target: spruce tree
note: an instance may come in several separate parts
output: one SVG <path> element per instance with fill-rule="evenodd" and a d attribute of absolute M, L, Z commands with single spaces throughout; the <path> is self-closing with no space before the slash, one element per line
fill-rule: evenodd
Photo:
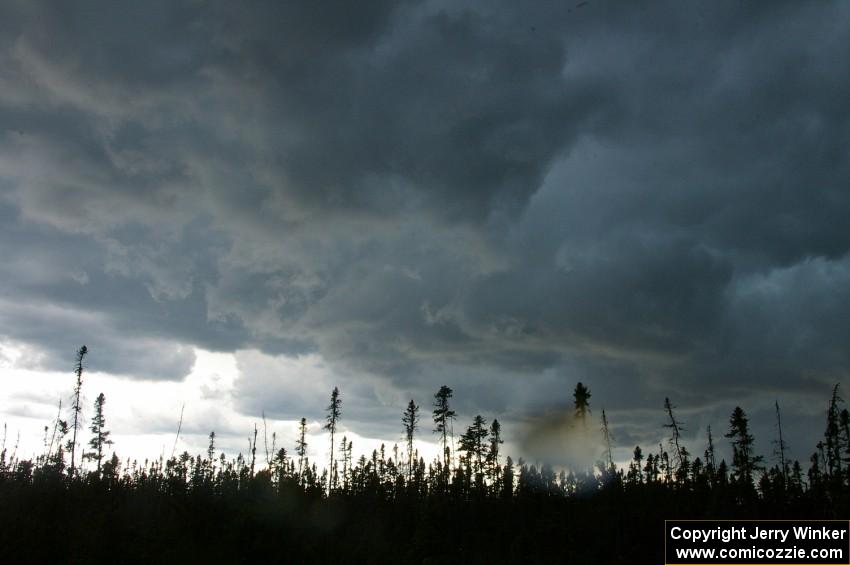
<path fill-rule="evenodd" d="M 789 470 L 785 455 L 786 447 L 787 447 L 783 437 L 780 409 L 777 401 L 775 401 L 776 426 L 777 428 L 778 437 L 775 441 L 775 453 L 779 458 L 781 475 L 782 477 L 784 486 L 787 487 Z"/>
<path fill-rule="evenodd" d="M 475 472 L 479 474 L 483 471 L 483 462 L 488 452 L 488 447 L 486 441 L 489 435 L 489 431 L 487 427 L 486 422 L 480 415 L 476 415 L 471 426 L 467 430 L 461 437 L 459 451 L 464 451 L 470 464 L 472 465 Z"/>
<path fill-rule="evenodd" d="M 716 486 L 717 470 L 715 454 L 715 450 L 710 424 L 707 428 L 707 446 L 704 453 L 705 463 L 705 470 L 712 487 Z"/>
<path fill-rule="evenodd" d="M 611 445 L 611 441 L 607 417 L 604 409 L 603 408 L 601 420 L 602 426 L 601 430 L 603 434 L 603 439 L 605 446 L 605 470 L 612 472 L 614 471 L 614 466 Z"/>
<path fill-rule="evenodd" d="M 754 455 L 754 437 L 750 434 L 748 426 L 748 419 L 741 407 L 736 407 L 730 418 L 730 429 L 724 436 L 732 440 L 733 452 L 733 478 L 747 490 L 753 488 L 753 473 L 761 468 L 762 457 Z"/>
<path fill-rule="evenodd" d="M 831 396 L 827 416 L 827 426 L 824 435 L 825 443 L 826 465 L 826 472 L 831 480 L 840 479 L 842 474 L 842 460 L 840 430 L 840 413 L 839 404 L 844 401 L 839 395 L 839 384 L 835 384 Z"/>
<path fill-rule="evenodd" d="M 87 459 L 94 459 L 97 464 L 96 473 L 100 478 L 102 465 L 104 447 L 114 443 L 109 439 L 110 432 L 105 429 L 105 418 L 103 409 L 105 402 L 105 395 L 101 392 L 96 399 L 94 405 L 94 415 L 92 419 L 90 429 L 93 435 L 89 442 L 89 446 L 93 451 L 84 454 L 83 457 Z"/>
<path fill-rule="evenodd" d="M 208 437 L 209 441 L 208 440 L 207 456 L 209 461 L 211 462 L 214 460 L 215 448 L 215 438 L 216 436 L 214 431 L 211 431 Z"/>
<path fill-rule="evenodd" d="M 634 448 L 633 457 L 633 461 L 630 463 L 627 477 L 629 484 L 640 484 L 643 482 L 642 477 L 642 469 L 643 453 L 639 445 Z"/>
<path fill-rule="evenodd" d="M 494 419 L 490 427 L 489 436 L 490 441 L 487 456 L 487 462 L 488 472 L 492 480 L 494 489 L 498 489 L 501 473 L 501 469 L 499 460 L 500 450 L 500 445 L 504 443 L 501 437 L 501 426 L 497 419 Z"/>
<path fill-rule="evenodd" d="M 510 499 L 513 495 L 514 487 L 514 466 L 512 458 L 508 456 L 504 467 L 502 476 L 501 493 L 502 498 Z"/>
<path fill-rule="evenodd" d="M 586 424 L 586 415 L 590 412 L 589 407 L 589 401 L 591 394 L 588 388 L 580 382 L 578 382 L 575 388 L 573 396 L 574 396 L 575 417 L 585 428 Z"/>
<path fill-rule="evenodd" d="M 344 439 L 343 445 L 344 461 L 344 465 L 348 470 L 348 475 L 345 479 L 346 481 L 344 487 L 345 490 L 348 491 L 350 481 L 350 477 L 352 474 L 352 460 L 353 442 L 349 440 L 345 445 L 345 437 Z"/>
<path fill-rule="evenodd" d="M 341 413 L 340 409 L 341 403 L 339 396 L 339 390 L 335 386 L 331 395 L 331 400 L 326 410 L 327 411 L 326 424 L 324 428 L 330 432 L 330 444 L 329 465 L 328 469 L 329 477 L 327 488 L 329 496 L 334 486 L 333 480 L 334 476 L 332 475 L 334 468 L 334 437 Z"/>
<path fill-rule="evenodd" d="M 434 404 L 433 419 L 435 426 L 434 432 L 440 434 L 443 451 L 443 459 L 444 467 L 447 471 L 450 465 L 451 455 L 448 441 L 448 437 L 451 430 L 453 420 L 456 415 L 454 411 L 450 409 L 449 401 L 453 393 L 452 389 L 443 384 L 434 396 L 435 400 Z"/>
<path fill-rule="evenodd" d="M 70 442 L 71 459 L 70 472 L 70 476 L 74 477 L 75 471 L 75 456 L 77 441 L 77 433 L 80 425 L 81 413 L 82 409 L 81 404 L 81 390 L 84 359 L 88 352 L 87 346 L 82 345 L 77 352 L 77 355 L 74 372 L 76 379 L 74 388 L 72 410 L 73 421 L 72 428 L 72 438 Z"/>
<path fill-rule="evenodd" d="M 304 463 L 307 447 L 306 437 L 307 423 L 306 418 L 302 417 L 299 424 L 299 434 L 298 439 L 296 442 L 296 453 L 299 457 L 298 464 L 298 479 L 300 484 L 304 471 Z"/>
<path fill-rule="evenodd" d="M 418 425 L 418 417 L 419 408 L 411 398 L 403 415 L 402 420 L 405 430 L 405 437 L 407 446 L 408 464 L 408 481 L 412 480 L 413 470 L 414 435 Z"/>

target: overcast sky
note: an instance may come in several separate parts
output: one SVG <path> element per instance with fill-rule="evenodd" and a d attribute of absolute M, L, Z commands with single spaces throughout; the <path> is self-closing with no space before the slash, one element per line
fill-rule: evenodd
<path fill-rule="evenodd" d="M 771 455 L 774 401 L 779 401 L 793 457 L 806 463 L 822 430 L 831 385 L 850 382 L 850 2 L 464 2 L 460 1 L 344 2 L 115 1 L 66 3 L 8 0 L 0 4 L 0 420 L 34 452 L 61 396 L 68 403 L 76 347 L 88 345 L 87 408 L 102 389 L 119 454 L 169 455 L 181 408 L 185 404 L 183 447 L 200 450 L 212 428 L 229 450 L 243 449 L 262 413 L 290 451 L 298 418 L 309 418 L 315 455 L 321 453 L 320 425 L 332 386 L 340 386 L 344 428 L 364 448 L 401 440 L 401 413 L 410 397 L 423 406 L 423 437 L 429 439 L 432 395 L 444 383 L 453 388 L 461 429 L 478 413 L 501 420 L 512 451 L 523 455 L 529 434 L 570 408 L 576 381 L 589 385 L 594 419 L 606 409 L 620 460 L 638 443 L 650 449 L 664 438 L 664 397 L 676 404 L 691 451 L 701 455 L 709 423 L 720 442 L 735 404 L 750 415 L 759 453 Z"/>

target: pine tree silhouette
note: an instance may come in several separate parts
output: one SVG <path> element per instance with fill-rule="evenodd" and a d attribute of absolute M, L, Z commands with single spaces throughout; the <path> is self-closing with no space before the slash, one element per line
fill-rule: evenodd
<path fill-rule="evenodd" d="M 105 446 L 114 444 L 109 438 L 110 432 L 105 429 L 105 418 L 103 409 L 105 402 L 105 395 L 101 392 L 96 399 L 94 405 L 94 415 L 92 419 L 90 429 L 93 435 L 89 442 L 89 446 L 93 451 L 83 454 L 84 459 L 94 459 L 96 462 L 96 473 L 98 478 L 100 478 L 103 458 L 103 451 Z"/>
<path fill-rule="evenodd" d="M 72 478 L 75 473 L 75 457 L 77 441 L 77 433 L 80 426 L 80 420 L 82 408 L 81 405 L 81 398 L 82 376 L 84 369 L 84 359 L 88 352 L 88 348 L 84 345 L 79 348 L 75 365 L 74 373 L 76 377 L 73 396 L 72 412 L 73 417 L 72 432 L 72 438 L 70 441 L 71 460 L 69 474 Z"/>
<path fill-rule="evenodd" d="M 710 424 L 707 428 L 707 446 L 704 453 L 705 461 L 705 470 L 708 476 L 709 482 L 712 487 L 716 487 L 717 473 L 717 468 L 716 463 L 715 450 L 711 428 Z"/>
<path fill-rule="evenodd" d="M 340 408 L 341 404 L 338 387 L 334 387 L 331 395 L 331 399 L 330 403 L 326 409 L 327 413 L 325 429 L 329 431 L 330 435 L 329 471 L 333 473 L 335 460 L 334 455 L 334 437 L 339 419 L 341 414 Z M 334 486 L 333 479 L 333 475 L 329 478 L 327 487 L 329 496 Z"/>
<path fill-rule="evenodd" d="M 482 474 L 483 470 L 483 464 L 488 452 L 487 439 L 490 434 L 485 421 L 480 415 L 476 415 L 471 426 L 467 430 L 461 437 L 459 451 L 466 452 L 468 460 L 476 474 Z"/>
<path fill-rule="evenodd" d="M 496 418 L 490 425 L 489 436 L 489 446 L 486 458 L 488 476 L 491 479 L 494 490 L 498 490 L 501 477 L 501 470 L 499 459 L 501 444 L 505 443 L 501 436 L 501 425 Z"/>
<path fill-rule="evenodd" d="M 627 474 L 617 469 L 611 453 L 616 440 L 609 434 L 598 470 L 558 468 L 545 461 L 533 465 L 507 456 L 501 467 L 502 427 L 495 417 L 489 427 L 479 414 L 461 437 L 460 462 L 453 473 L 446 472 L 446 451 L 428 464 L 413 447 L 417 418 L 404 417 L 407 445 L 394 446 L 388 455 L 384 446 L 353 462 L 352 443 L 345 435 L 336 447 L 343 452 L 322 469 L 306 460 L 306 418 L 301 419 L 297 466 L 282 448 L 264 462 L 256 459 L 257 425 L 244 456 L 216 452 L 216 433 L 210 433 L 205 457 L 188 453 L 141 462 L 104 454 L 110 439 L 104 415 L 106 397 L 99 395 L 84 458 L 97 462 L 97 470 L 81 478 L 80 467 L 69 480 L 63 448 L 70 431 L 60 406 L 52 434 L 48 425 L 44 437 L 45 452 L 32 461 L 17 457 L 17 448 L 8 452 L 5 432 L 0 447 L 0 544 L 5 562 L 57 562 L 70 555 L 76 561 L 97 562 L 104 551 L 135 550 L 145 562 L 209 562 L 250 560 L 260 562 L 440 562 L 454 559 L 473 562 L 628 562 L 632 555 L 657 553 L 653 524 L 674 513 L 688 519 L 833 517 L 847 516 L 850 500 L 846 487 L 850 417 L 834 388 L 827 412 L 827 432 L 815 449 L 807 475 L 800 463 L 780 454 L 779 464 L 762 472 L 745 412 L 737 406 L 728 421 L 733 453 L 731 482 L 726 460 L 717 461 L 710 426 L 704 456 L 689 463 L 684 440 L 659 443 L 657 453 L 635 446 Z M 405 416 L 418 415 L 415 403 L 409 403 Z M 68 524 L 86 524 L 67 536 Z M 678 469 L 673 449 L 683 454 Z M 668 400 L 667 416 L 676 422 Z M 608 416 L 602 410 L 603 436 Z M 782 430 L 776 402 L 777 431 Z"/>
<path fill-rule="evenodd" d="M 788 477 L 789 473 L 788 464 L 786 460 L 785 454 L 787 446 L 784 440 L 783 435 L 781 420 L 780 408 L 777 401 L 775 401 L 776 426 L 778 437 L 775 441 L 775 453 L 779 458 L 781 474 L 784 486 L 788 484 Z"/>
<path fill-rule="evenodd" d="M 643 453 L 639 445 L 634 448 L 633 455 L 633 459 L 629 466 L 629 470 L 627 476 L 628 483 L 634 485 L 639 485 L 643 483 L 642 465 L 643 457 Z"/>
<path fill-rule="evenodd" d="M 299 433 L 295 451 L 299 458 L 298 465 L 298 480 L 300 484 L 303 481 L 304 469 L 304 462 L 307 449 L 306 435 L 307 425 L 307 419 L 302 417 L 299 424 Z"/>
<path fill-rule="evenodd" d="M 827 415 L 827 426 L 824 434 L 826 461 L 826 470 L 831 482 L 840 482 L 842 479 L 842 463 L 843 458 L 840 433 L 840 412 L 839 405 L 843 400 L 839 394 L 839 384 L 836 383 L 833 388 L 828 410 Z"/>
<path fill-rule="evenodd" d="M 747 495 L 751 494 L 753 487 L 753 473 L 762 468 L 760 464 L 763 458 L 754 454 L 754 437 L 749 433 L 748 420 L 744 412 L 740 407 L 736 407 L 730 418 L 730 431 L 724 436 L 732 440 L 733 452 L 733 478 Z"/>
<path fill-rule="evenodd" d="M 456 415 L 454 411 L 450 409 L 449 401 L 453 394 L 452 389 L 443 384 L 433 398 L 435 398 L 433 416 L 435 427 L 434 432 L 440 434 L 443 454 L 443 464 L 447 472 L 450 466 L 451 454 L 448 439 L 452 426 L 452 422 Z"/>
<path fill-rule="evenodd" d="M 418 417 L 419 408 L 411 398 L 403 415 L 402 420 L 405 430 L 405 437 L 407 449 L 408 469 L 408 481 L 412 481 L 414 462 L 414 435 L 418 425 Z"/>
<path fill-rule="evenodd" d="M 574 396 L 575 418 L 581 423 L 582 427 L 586 427 L 586 415 L 590 412 L 589 405 L 589 401 L 591 394 L 588 388 L 580 382 L 578 382 L 575 388 L 573 396 Z"/>
<path fill-rule="evenodd" d="M 603 439 L 605 447 L 605 462 L 604 471 L 613 471 L 614 467 L 609 428 L 608 420 L 604 409 L 603 408 L 601 419 L 602 426 L 601 429 L 603 435 Z"/>

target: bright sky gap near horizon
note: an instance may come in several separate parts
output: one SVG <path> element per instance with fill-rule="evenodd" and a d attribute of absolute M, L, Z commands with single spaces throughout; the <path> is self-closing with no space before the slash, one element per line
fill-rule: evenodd
<path fill-rule="evenodd" d="M 203 452 L 212 429 L 229 453 L 243 451 L 263 412 L 280 446 L 292 452 L 299 418 L 311 421 L 311 458 L 327 451 L 321 425 L 332 387 L 341 389 L 342 427 L 358 453 L 402 441 L 401 414 L 411 397 L 422 407 L 421 450 L 436 453 L 429 415 L 435 391 L 449 384 L 461 430 L 478 414 L 501 421 L 510 455 L 529 457 L 528 436 L 571 408 L 573 386 L 588 384 L 594 421 L 606 409 L 619 461 L 665 440 L 663 400 L 671 397 L 691 452 L 701 456 L 708 424 L 723 450 L 730 411 L 739 404 L 749 415 L 759 454 L 773 453 L 775 400 L 780 404 L 792 457 L 805 463 L 821 435 L 831 387 L 838 382 L 850 396 L 850 4 L 781 2 L 542 3 L 429 1 L 236 4 L 222 1 L 87 2 L 4 1 L 0 5 L 0 424 L 7 423 L 10 445 L 20 430 L 22 457 L 41 451 L 42 430 L 71 395 L 75 350 L 87 344 L 86 415 L 99 391 L 106 394 L 105 416 L 119 455 L 143 459 L 171 453 L 181 406 L 186 405 L 179 451 Z M 556 465 L 569 456 L 548 453 Z"/>

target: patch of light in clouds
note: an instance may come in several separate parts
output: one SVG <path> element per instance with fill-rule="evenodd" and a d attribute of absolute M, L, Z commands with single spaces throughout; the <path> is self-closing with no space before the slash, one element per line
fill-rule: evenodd
<path fill-rule="evenodd" d="M 193 455 L 206 453 L 209 431 L 216 431 L 216 452 L 223 451 L 229 456 L 249 454 L 248 441 L 256 424 L 258 429 L 257 458 L 261 465 L 265 459 L 262 413 L 245 415 L 234 406 L 233 388 L 240 376 L 235 353 L 217 353 L 195 349 L 196 361 L 190 374 L 182 381 L 140 381 L 117 377 L 90 368 L 83 376 L 83 425 L 77 441 L 84 446 L 91 435 L 88 428 L 94 400 L 101 391 L 106 396 L 105 415 L 115 452 L 123 459 L 155 459 L 163 455 L 168 459 L 174 447 L 182 407 L 183 422 L 175 453 L 186 451 Z M 25 348 L 4 341 L 0 346 L 0 369 L 3 375 L 3 387 L 0 393 L 0 422 L 7 425 L 7 446 L 11 453 L 19 433 L 18 457 L 29 458 L 43 453 L 44 426 L 53 426 L 60 398 L 62 402 L 62 419 L 68 419 L 74 379 L 71 369 L 66 373 L 38 371 L 20 368 L 18 363 L 26 354 Z M 329 438 L 324 429 L 324 413 L 304 414 L 308 419 L 308 457 L 322 467 L 328 456 Z M 277 435 L 277 448 L 284 447 L 292 458 L 300 419 L 277 419 L 266 416 L 266 431 L 270 451 L 272 447 L 272 433 Z M 336 449 L 344 435 L 352 442 L 355 460 L 386 443 L 387 453 L 391 453 L 392 443 L 384 439 L 364 437 L 342 423 L 335 439 Z M 295 378 L 301 371 L 316 371 L 316 359 L 286 359 L 284 365 L 291 371 L 288 377 Z M 440 450 L 433 442 L 416 441 L 416 447 L 427 462 L 436 457 Z M 421 413 L 428 419 L 427 409 Z"/>

